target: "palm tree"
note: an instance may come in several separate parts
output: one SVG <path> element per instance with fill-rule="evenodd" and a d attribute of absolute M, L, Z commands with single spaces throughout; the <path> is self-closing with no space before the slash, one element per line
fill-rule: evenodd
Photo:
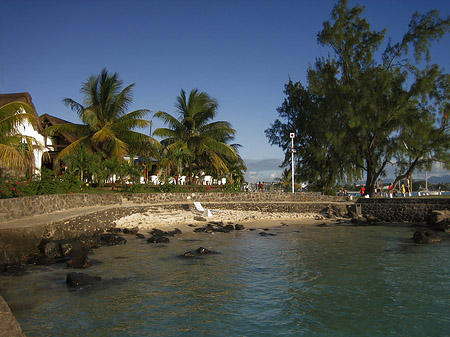
<path fill-rule="evenodd" d="M 34 151 L 37 147 L 42 150 L 42 145 L 35 138 L 20 134 L 18 130 L 20 126 L 27 122 L 35 126 L 38 122 L 33 106 L 26 103 L 17 101 L 11 102 L 0 107 L 0 168 L 8 170 L 16 170 L 21 171 L 26 170 L 32 174 L 35 165 L 34 158 Z"/>
<path fill-rule="evenodd" d="M 80 146 L 77 152 L 73 152 L 63 158 L 68 164 L 68 172 L 73 175 L 78 175 L 83 184 L 86 178 L 88 182 L 91 181 L 91 177 L 97 174 L 100 169 L 102 153 L 92 153 L 86 150 L 85 146 Z"/>
<path fill-rule="evenodd" d="M 177 118 L 168 113 L 161 111 L 156 112 L 155 116 L 163 121 L 169 127 L 165 128 L 159 128 L 154 131 L 154 135 L 165 138 L 161 142 L 166 148 L 169 156 L 173 158 L 180 157 L 180 153 L 186 153 L 185 159 L 189 169 L 189 178 L 191 180 L 193 168 L 202 169 L 208 163 L 213 166 L 216 171 L 226 173 L 228 173 L 227 160 L 235 160 L 237 156 L 235 149 L 226 143 L 234 138 L 235 131 L 228 122 L 222 121 L 211 122 L 216 115 L 218 106 L 217 101 L 204 92 L 200 92 L 196 89 L 191 90 L 188 99 L 184 90 L 182 89 L 179 97 L 177 97 L 175 106 L 176 108 Z"/>
<path fill-rule="evenodd" d="M 137 127 L 143 128 L 151 125 L 150 121 L 141 119 L 151 111 L 145 109 L 141 109 L 130 112 L 126 112 L 132 101 L 132 90 L 134 83 L 121 90 L 123 83 L 116 72 L 110 76 L 104 68 L 99 76 L 92 76 L 82 85 L 81 92 L 84 96 L 83 105 L 67 97 L 62 101 L 73 110 L 77 112 L 83 124 L 76 124 L 68 123 L 56 125 L 47 128 L 46 132 L 50 135 L 60 132 L 67 132 L 79 138 L 63 150 L 57 158 L 61 158 L 77 150 L 83 144 L 93 151 L 102 152 L 109 158 L 116 156 L 120 158 L 128 152 L 130 145 L 148 140 L 149 136 L 133 131 Z"/>

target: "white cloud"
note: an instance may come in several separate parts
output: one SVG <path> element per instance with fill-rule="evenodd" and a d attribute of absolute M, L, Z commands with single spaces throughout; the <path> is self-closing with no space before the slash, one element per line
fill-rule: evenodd
<path fill-rule="evenodd" d="M 282 173 L 282 169 L 279 167 L 284 160 L 280 158 L 270 158 L 268 159 L 257 160 L 251 159 L 244 159 L 248 170 L 245 175 L 246 182 L 257 182 L 259 181 L 272 182 L 275 178 L 280 177 Z"/>

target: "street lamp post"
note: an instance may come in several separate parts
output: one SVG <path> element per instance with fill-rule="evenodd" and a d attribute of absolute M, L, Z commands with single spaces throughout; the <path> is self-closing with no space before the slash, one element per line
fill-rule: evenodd
<path fill-rule="evenodd" d="M 295 175 L 294 170 L 294 155 L 295 151 L 294 146 L 294 141 L 295 133 L 290 133 L 291 143 L 291 164 L 292 188 L 292 193 L 295 193 L 295 184 L 294 179 Z"/>

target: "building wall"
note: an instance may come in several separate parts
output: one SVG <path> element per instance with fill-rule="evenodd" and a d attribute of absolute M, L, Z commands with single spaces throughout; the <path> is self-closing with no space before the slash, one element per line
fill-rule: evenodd
<path fill-rule="evenodd" d="M 49 138 L 42 135 L 36 130 L 34 128 L 29 122 L 24 122 L 17 130 L 20 134 L 32 137 L 36 140 L 38 144 L 43 150 L 39 149 L 34 149 L 35 167 L 35 174 L 39 174 L 42 166 L 42 160 L 44 152 L 48 151 L 44 146 L 44 144 L 53 145 L 52 140 Z M 18 113 L 23 113 L 26 111 L 22 110 Z"/>

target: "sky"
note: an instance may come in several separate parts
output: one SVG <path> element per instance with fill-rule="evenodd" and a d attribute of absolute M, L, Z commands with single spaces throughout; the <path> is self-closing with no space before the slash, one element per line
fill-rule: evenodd
<path fill-rule="evenodd" d="M 306 83 L 306 71 L 317 57 L 327 56 L 331 51 L 317 44 L 317 35 L 324 21 L 329 20 L 335 1 L 325 0 L 250 0 L 246 1 L 180 0 L 155 1 L 133 0 L 122 1 L 110 0 L 0 0 L 0 29 L 2 46 L 0 50 L 0 93 L 29 92 L 39 115 L 46 113 L 79 124 L 78 115 L 61 102 L 66 96 L 82 103 L 81 86 L 91 75 L 98 75 L 104 67 L 111 73 L 117 72 L 126 86 L 135 82 L 133 103 L 129 110 L 150 109 L 153 113 L 160 110 L 173 114 L 175 100 L 182 88 L 187 92 L 194 88 L 204 91 L 219 101 L 217 120 L 229 121 L 237 131 L 235 142 L 241 144 L 240 154 L 248 166 L 247 181 L 271 181 L 281 174 L 280 166 L 284 157 L 283 150 L 269 144 L 264 132 L 278 117 L 277 109 L 284 100 L 283 86 L 290 79 Z M 424 13 L 432 9 L 439 9 L 442 17 L 450 14 L 450 0 L 370 0 L 361 1 L 349 0 L 349 7 L 358 4 L 366 7 L 363 15 L 375 30 L 387 29 L 386 36 L 397 42 L 407 30 L 412 14 L 417 11 Z M 445 68 L 447 72 L 450 68 L 450 34 L 432 47 L 431 61 Z M 146 118 L 153 121 L 152 129 L 164 126 L 151 114 Z M 448 173 L 436 168 L 435 174 Z"/>

